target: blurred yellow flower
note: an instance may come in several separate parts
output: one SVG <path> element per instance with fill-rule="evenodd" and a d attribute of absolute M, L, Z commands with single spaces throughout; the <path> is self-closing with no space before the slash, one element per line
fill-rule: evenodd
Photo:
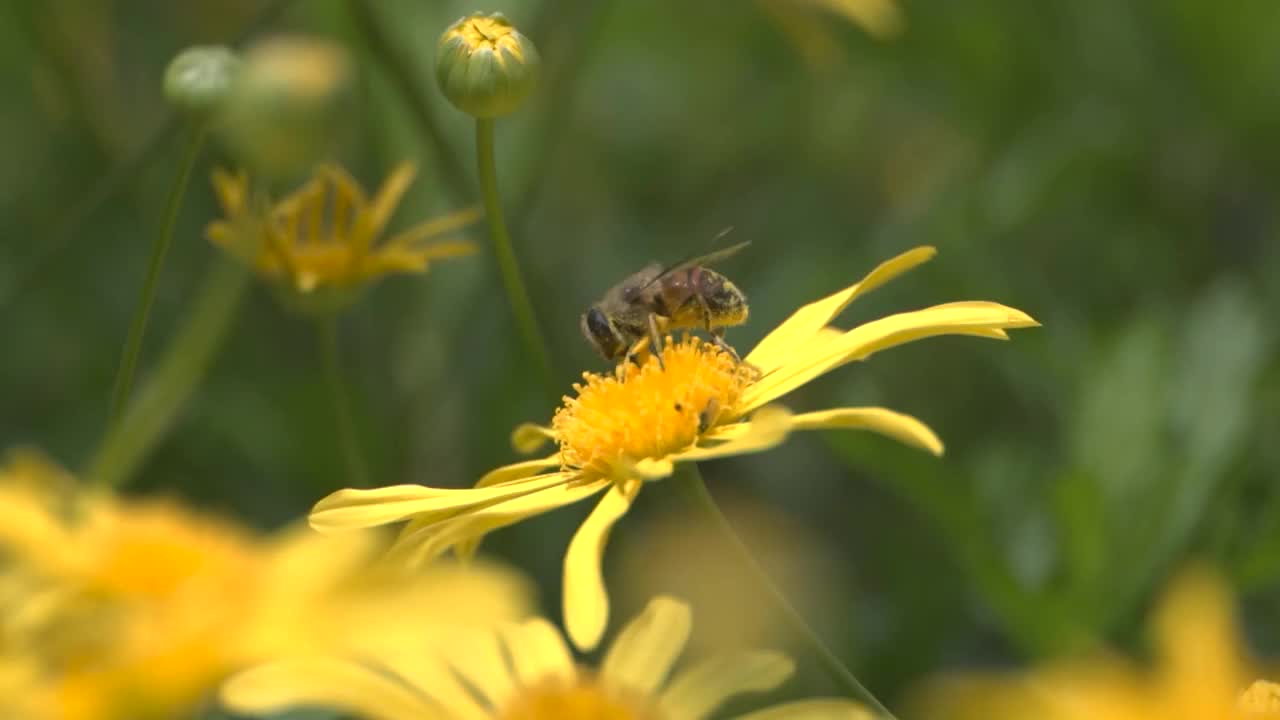
<path fill-rule="evenodd" d="M 555 414 L 551 427 L 524 426 L 516 431 L 515 443 L 527 451 L 548 437 L 560 446 L 553 455 L 498 468 L 480 479 L 475 489 L 440 489 L 409 484 L 369 490 L 343 489 L 321 500 L 312 511 L 311 526 L 323 531 L 338 531 L 410 520 L 396 548 L 413 559 L 431 558 L 454 546 L 465 557 L 486 532 L 603 492 L 603 498 L 572 539 L 564 560 L 564 612 L 568 634 L 584 650 L 596 646 L 607 624 L 608 600 L 599 565 L 611 527 L 625 514 L 644 483 L 670 476 L 677 462 L 695 462 L 767 450 L 781 443 L 792 430 L 867 429 L 940 455 L 943 445 L 928 427 L 914 418 L 880 407 L 840 408 L 794 415 L 783 409 L 766 405 L 834 369 L 896 345 L 935 335 L 954 334 L 1006 339 L 1005 329 L 1034 326 L 1038 323 L 1020 310 L 985 301 L 951 303 L 882 318 L 845 331 L 829 325 L 854 299 L 935 256 L 935 249 L 921 246 L 882 264 L 858 283 L 801 308 L 771 332 L 739 363 L 714 345 L 689 337 L 665 344 L 661 366 L 652 355 L 639 367 L 624 362 L 613 374 L 588 373 Z"/>
<path fill-rule="evenodd" d="M 1280 695 L 1272 682 L 1256 681 L 1257 672 L 1246 656 L 1227 592 L 1217 577 L 1204 568 L 1194 568 L 1177 577 L 1151 619 L 1153 663 L 1148 667 L 1108 654 L 1061 662 L 1019 677 L 962 675 L 937 681 L 921 693 L 918 716 L 945 720 L 1020 720 L 1032 718 L 1047 720 L 1280 720 Z"/>
<path fill-rule="evenodd" d="M 901 34 L 905 26 L 905 17 L 896 0 L 756 0 L 762 10 L 769 15 L 797 49 L 813 67 L 821 68 L 830 65 L 838 56 L 839 42 L 830 22 L 832 16 L 857 26 L 873 37 L 882 40 L 892 39 Z"/>
<path fill-rule="evenodd" d="M 179 717 L 191 713 L 229 672 L 255 662 L 321 651 L 393 652 L 414 637 L 445 630 L 453 623 L 494 623 L 522 616 L 530 594 L 523 580 L 502 568 L 431 565 L 417 572 L 373 562 L 380 545 L 368 534 L 338 543 L 299 527 L 265 538 L 223 519 L 202 515 L 171 501 L 121 499 L 108 494 L 75 490 L 57 467 L 26 450 L 0 469 L 0 596 L 0 687 L 22 684 L 22 693 L 0 700 L 0 711 L 21 701 L 30 706 L 24 714 L 3 716 L 58 720 Z"/>
<path fill-rule="evenodd" d="M 248 175 L 214 171 L 213 186 L 226 218 L 211 223 L 206 232 L 212 242 L 296 295 L 311 296 L 324 289 L 332 295 L 332 304 L 340 305 L 368 283 L 390 273 L 424 273 L 430 261 L 471 254 L 476 248 L 469 242 L 423 243 L 427 240 L 455 231 L 479 218 L 479 211 L 474 207 L 414 225 L 385 240 L 379 241 L 416 172 L 410 164 L 402 164 L 393 172 L 373 198 L 368 198 L 359 184 L 342 167 L 322 165 L 304 185 L 269 208 L 251 193 Z"/>
<path fill-rule="evenodd" d="M 714 656 L 683 668 L 668 680 L 689 636 L 691 621 L 688 605 L 668 597 L 658 597 L 619 633 L 597 669 L 579 667 L 559 632 L 545 619 L 535 619 L 487 633 L 476 633 L 419 657 L 373 657 L 374 666 L 351 660 L 332 658 L 273 663 L 243 672 L 229 680 L 222 690 L 223 701 L 236 712 L 269 713 L 301 706 L 329 707 L 370 720 L 462 720 L 700 720 L 736 695 L 773 690 L 791 675 L 794 664 L 785 656 L 771 651 L 744 651 Z M 818 699 L 788 703 L 737 717 L 743 720 L 871 720 L 873 716 L 859 705 L 845 700 Z"/>

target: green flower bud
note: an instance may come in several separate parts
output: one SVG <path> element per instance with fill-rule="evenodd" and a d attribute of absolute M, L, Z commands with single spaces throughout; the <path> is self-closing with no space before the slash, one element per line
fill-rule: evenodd
<path fill-rule="evenodd" d="M 225 101 L 231 90 L 241 61 L 234 51 L 224 46 L 194 46 L 180 52 L 170 63 L 165 72 L 163 82 L 163 92 L 167 100 L 182 111 L 196 117 L 208 117 Z"/>
<path fill-rule="evenodd" d="M 458 20 L 443 33 L 438 45 L 436 65 L 437 80 L 445 96 L 459 109 L 476 118 L 492 118 L 508 114 L 516 110 L 533 89 L 541 60 L 533 43 L 512 26 L 500 12 L 487 15 L 477 13 Z"/>
<path fill-rule="evenodd" d="M 246 167 L 255 173 L 275 178 L 286 178 L 306 172 L 332 149 L 347 117 L 348 102 L 351 96 L 351 65 L 345 48 L 325 40 L 303 37 L 278 37 L 257 45 L 246 52 L 243 65 L 227 101 L 222 131 L 231 150 Z"/>

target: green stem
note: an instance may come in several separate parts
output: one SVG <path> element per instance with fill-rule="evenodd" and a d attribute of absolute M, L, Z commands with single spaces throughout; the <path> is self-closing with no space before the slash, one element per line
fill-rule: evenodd
<path fill-rule="evenodd" d="M 865 702 L 887 718 L 894 718 L 893 714 L 857 679 L 809 625 L 772 581 L 750 550 L 737 534 L 721 511 L 708 490 L 695 463 L 681 463 L 672 479 L 692 504 L 721 535 L 740 563 L 753 577 L 757 584 L 789 626 L 796 637 L 808 645 L 830 676 L 850 698 Z"/>
<path fill-rule="evenodd" d="M 132 476 L 171 427 L 179 411 L 198 386 L 226 335 L 247 286 L 248 274 L 244 268 L 228 260 L 218 259 L 208 275 L 190 313 L 184 319 L 181 328 L 169 345 L 158 366 L 128 405 L 119 422 L 108 432 L 91 461 L 85 475 L 92 483 L 105 488 L 118 487 Z"/>
<path fill-rule="evenodd" d="M 367 487 L 367 473 L 356 435 L 355 427 L 350 410 L 350 403 L 342 375 L 338 338 L 338 324 L 336 314 L 319 320 L 318 325 L 325 379 L 335 416 L 341 449 L 351 483 L 356 487 Z"/>
<path fill-rule="evenodd" d="M 376 61 L 382 65 L 406 103 L 420 130 L 424 134 L 440 168 L 440 174 L 458 203 L 469 203 L 472 193 L 463 163 L 447 140 L 437 120 L 427 95 L 423 92 L 418 80 L 421 74 L 414 69 L 412 59 L 394 44 L 387 29 L 369 0 L 348 0 L 347 4 L 355 26 L 363 36 Z"/>
<path fill-rule="evenodd" d="M 485 214 L 507 296 L 524 341 L 548 388 L 554 394 L 549 354 L 536 320 L 531 301 L 521 275 L 506 226 L 498 194 L 494 146 L 494 119 L 476 118 L 477 160 Z"/>
<path fill-rule="evenodd" d="M 193 169 L 199 156 L 205 133 L 203 127 L 195 127 L 192 131 L 175 179 L 168 196 L 161 226 L 152 246 L 150 258 L 138 302 L 133 315 L 123 348 L 121 360 L 114 383 L 108 420 L 108 433 L 112 430 L 119 420 L 130 392 L 138 359 L 142 346 L 159 276 L 172 241 L 177 217 Z"/>

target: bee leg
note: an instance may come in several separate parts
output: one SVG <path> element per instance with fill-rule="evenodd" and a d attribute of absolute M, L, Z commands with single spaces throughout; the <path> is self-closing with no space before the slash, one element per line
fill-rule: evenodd
<path fill-rule="evenodd" d="M 731 355 L 737 363 L 741 364 L 742 361 L 736 350 L 725 341 L 723 337 L 725 328 L 721 328 L 709 329 L 710 334 L 713 342 L 719 349 Z"/>
<path fill-rule="evenodd" d="M 665 366 L 662 359 L 662 353 L 663 345 L 657 321 L 657 316 L 651 312 L 647 317 L 651 352 L 658 362 L 660 369 L 665 370 Z"/>

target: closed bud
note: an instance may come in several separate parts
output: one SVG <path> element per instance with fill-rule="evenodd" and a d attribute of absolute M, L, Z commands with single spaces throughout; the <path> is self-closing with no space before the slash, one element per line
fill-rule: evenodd
<path fill-rule="evenodd" d="M 165 72 L 163 82 L 163 92 L 167 100 L 183 112 L 198 118 L 204 118 L 214 113 L 228 97 L 241 64 L 239 57 L 230 49 L 224 46 L 194 46 L 179 53 L 170 63 Z"/>
<path fill-rule="evenodd" d="M 476 118 L 493 118 L 508 114 L 516 110 L 533 89 L 541 60 L 533 43 L 512 26 L 502 13 L 485 14 L 477 13 L 458 20 L 444 32 L 438 45 L 436 68 L 437 80 L 445 96 L 459 109 Z"/>
<path fill-rule="evenodd" d="M 328 154 L 335 143 L 346 117 L 351 84 L 351 68 L 347 53 L 342 47 L 326 40 L 303 37 L 278 37 L 257 45 L 246 52 L 243 65 L 228 99 L 223 130 L 230 148 L 244 166 L 258 174 L 274 178 L 287 178 L 307 172 Z"/>

